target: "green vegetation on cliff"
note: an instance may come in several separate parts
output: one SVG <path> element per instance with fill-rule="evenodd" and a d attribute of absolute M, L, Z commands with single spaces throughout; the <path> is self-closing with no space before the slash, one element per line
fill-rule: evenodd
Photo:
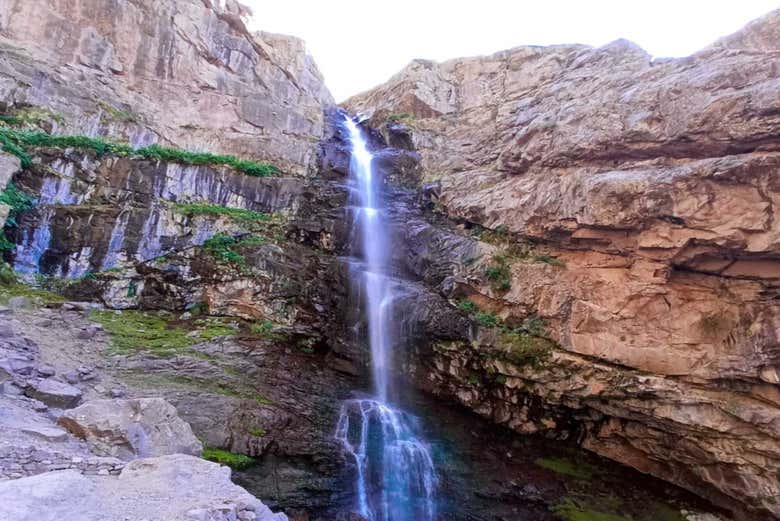
<path fill-rule="evenodd" d="M 16 276 L 12 269 L 7 264 L 3 263 L 3 267 L 0 270 L 0 279 L 2 279 L 2 284 L 0 284 L 0 304 L 6 304 L 10 298 L 19 296 L 26 297 L 34 304 L 39 305 L 46 305 L 59 304 L 65 302 L 65 298 L 53 292 L 16 281 Z"/>
<path fill-rule="evenodd" d="M 18 214 L 31 208 L 34 204 L 34 200 L 24 192 L 20 190 L 9 180 L 5 189 L 0 195 L 0 203 L 6 204 L 10 207 L 8 215 L 6 219 L 5 226 L 15 226 Z M 3 230 L 0 230 L 0 250 L 10 250 L 16 246 L 7 239 Z"/>
<path fill-rule="evenodd" d="M 248 270 L 249 268 L 243 254 L 236 249 L 244 247 L 260 246 L 266 242 L 266 238 L 255 235 L 247 235 L 240 237 L 236 237 L 223 233 L 217 233 L 203 243 L 203 249 L 219 261 L 230 263 L 242 270 Z"/>
<path fill-rule="evenodd" d="M 551 508 L 553 511 L 566 521 L 632 521 L 634 520 L 618 515 L 579 507 L 577 504 L 570 500 L 567 500 Z"/>
<path fill-rule="evenodd" d="M 154 144 L 136 150 L 127 145 L 107 141 L 103 139 L 84 136 L 56 136 L 40 131 L 25 131 L 0 126 L 0 145 L 5 151 L 18 157 L 25 169 L 32 165 L 32 158 L 27 150 L 44 147 L 89 149 L 99 155 L 136 156 L 148 159 L 165 161 L 190 165 L 225 165 L 241 173 L 256 177 L 265 177 L 277 175 L 281 172 L 277 167 L 269 163 L 240 159 L 231 155 L 222 155 L 203 152 L 193 152 Z"/>
<path fill-rule="evenodd" d="M 485 273 L 486 277 L 491 281 L 491 287 L 497 291 L 506 291 L 510 289 L 511 285 L 511 272 L 507 255 L 498 253 L 497 253 L 492 256 L 491 264 L 486 268 Z"/>
<path fill-rule="evenodd" d="M 224 216 L 236 221 L 253 223 L 260 222 L 268 222 L 272 219 L 269 214 L 245 209 L 228 207 L 220 205 L 204 203 L 175 203 L 172 210 L 187 216 L 205 215 L 212 216 Z"/>
<path fill-rule="evenodd" d="M 575 460 L 569 458 L 559 457 L 552 457 L 548 458 L 540 458 L 534 461 L 536 465 L 561 475 L 567 476 L 582 480 L 589 480 L 593 478 L 594 474 L 598 473 L 598 469 L 587 462 Z"/>
<path fill-rule="evenodd" d="M 170 356 L 187 351 L 189 347 L 197 343 L 210 340 L 217 337 L 235 334 L 235 328 L 217 319 L 199 319 L 187 324 L 177 324 L 165 316 L 159 314 L 135 310 L 126 310 L 119 312 L 111 310 L 93 310 L 90 315 L 90 319 L 101 324 L 111 337 L 111 351 L 118 354 L 127 354 L 137 351 L 148 351 L 159 356 Z"/>
<path fill-rule="evenodd" d="M 228 466 L 235 470 L 241 470 L 250 467 L 256 463 L 254 459 L 248 456 L 241 454 L 232 453 L 228 451 L 221 449 L 206 447 L 203 451 L 202 456 L 204 459 Z"/>

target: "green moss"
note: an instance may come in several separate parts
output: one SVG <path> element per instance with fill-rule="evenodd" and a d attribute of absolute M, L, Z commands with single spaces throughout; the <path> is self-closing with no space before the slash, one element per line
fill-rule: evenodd
<path fill-rule="evenodd" d="M 262 437 L 266 436 L 267 432 L 265 429 L 258 427 L 254 427 L 256 428 L 251 428 L 247 431 L 253 436 L 258 437 Z"/>
<path fill-rule="evenodd" d="M 659 502 L 654 502 L 645 509 L 652 513 L 649 515 L 648 520 L 659 521 L 687 521 L 687 518 L 681 513 L 680 509 L 671 506 L 667 504 Z"/>
<path fill-rule="evenodd" d="M 228 451 L 221 449 L 207 447 L 203 449 L 202 457 L 207 460 L 228 466 L 235 470 L 241 470 L 250 467 L 256 463 L 256 460 L 248 456 L 241 454 L 232 453 Z"/>
<path fill-rule="evenodd" d="M 44 305 L 59 304 L 63 303 L 66 299 L 60 295 L 46 290 L 34 287 L 29 285 L 13 281 L 7 284 L 0 285 L 0 302 L 7 303 L 10 298 L 17 296 L 22 296 L 27 297 L 33 301 L 38 302 Z"/>
<path fill-rule="evenodd" d="M 575 461 L 565 458 L 538 458 L 534 463 L 539 466 L 559 474 L 575 478 L 581 480 L 589 481 L 593 478 L 594 474 L 598 474 L 598 469 L 585 461 Z"/>
<path fill-rule="evenodd" d="M 221 155 L 203 152 L 194 152 L 162 146 L 156 144 L 137 149 L 126 145 L 86 136 L 57 136 L 39 131 L 31 132 L 0 127 L 0 144 L 5 151 L 19 157 L 24 168 L 31 166 L 32 160 L 25 150 L 43 147 L 88 149 L 100 155 L 137 156 L 149 159 L 192 165 L 222 165 L 230 167 L 243 174 L 258 177 L 266 177 L 280 174 L 278 168 L 269 163 L 240 159 L 230 155 Z"/>
<path fill-rule="evenodd" d="M 616 514 L 594 510 L 580 506 L 571 499 L 567 499 L 562 502 L 552 507 L 552 511 L 566 521 L 634 521 L 630 518 L 627 518 Z"/>
<path fill-rule="evenodd" d="M 265 405 L 272 405 L 275 403 L 274 402 L 261 395 L 257 394 L 254 395 L 250 397 L 250 398 L 259 403 Z"/>
<path fill-rule="evenodd" d="M 237 208 L 233 208 L 219 205 L 203 203 L 174 203 L 173 210 L 184 215 L 191 216 L 203 215 L 216 216 L 225 216 L 235 221 L 252 223 L 261 222 L 268 222 L 271 218 L 268 214 L 254 211 Z"/>
<path fill-rule="evenodd" d="M 134 310 L 126 310 L 119 313 L 109 310 L 93 310 L 90 316 L 91 320 L 100 323 L 111 337 L 111 351 L 118 354 L 126 354 L 138 351 L 148 351 L 161 356 L 168 356 L 189 351 L 189 347 L 200 342 L 211 340 L 217 337 L 235 334 L 235 329 L 216 319 L 192 323 L 194 334 L 179 325 L 172 324 L 168 318 L 156 314 Z"/>

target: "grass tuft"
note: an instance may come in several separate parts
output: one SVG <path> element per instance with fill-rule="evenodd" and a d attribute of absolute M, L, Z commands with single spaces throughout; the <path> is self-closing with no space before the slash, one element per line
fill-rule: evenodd
<path fill-rule="evenodd" d="M 237 208 L 233 208 L 214 204 L 202 203 L 174 203 L 173 210 L 186 216 L 208 215 L 211 216 L 225 216 L 233 220 L 243 222 L 267 222 L 271 220 L 271 216 L 266 213 Z"/>
<path fill-rule="evenodd" d="M 218 463 L 229 467 L 235 470 L 242 470 L 252 466 L 257 462 L 254 458 L 241 454 L 232 453 L 226 450 L 208 447 L 205 447 L 202 454 L 203 459 Z"/>

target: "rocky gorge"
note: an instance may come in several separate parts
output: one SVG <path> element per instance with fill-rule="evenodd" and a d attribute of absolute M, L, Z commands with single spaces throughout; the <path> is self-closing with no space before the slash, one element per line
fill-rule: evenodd
<path fill-rule="evenodd" d="M 334 436 L 341 403 L 371 387 L 361 292 L 351 285 L 350 146 L 342 118 L 357 115 L 387 193 L 389 268 L 400 289 L 392 305 L 396 378 L 418 391 L 406 399 L 429 441 L 439 476 L 439 518 L 450 520 L 697 521 L 780 519 L 780 356 L 776 294 L 778 251 L 776 231 L 780 11 L 770 14 L 688 58 L 655 60 L 634 45 L 522 47 L 487 56 L 443 62 L 415 61 L 383 85 L 336 106 L 303 43 L 292 37 L 247 31 L 247 9 L 234 1 L 178 0 L 128 2 L 13 0 L 0 4 L 0 177 L 5 224 L 0 317 L 0 514 L 13 519 L 79 518 L 356 520 L 353 465 Z M 111 507 L 105 499 L 118 492 L 133 498 Z M 80 494 L 89 499 L 80 513 L 71 498 Z"/>

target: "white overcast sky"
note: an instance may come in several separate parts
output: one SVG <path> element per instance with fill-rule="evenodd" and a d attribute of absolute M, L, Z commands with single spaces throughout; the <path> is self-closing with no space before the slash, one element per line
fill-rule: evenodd
<path fill-rule="evenodd" d="M 566 43 L 580 43 L 598 46 L 622 37 L 637 43 L 656 57 L 689 55 L 720 37 L 735 31 L 751 20 L 780 6 L 780 0 L 395 0 L 376 1 L 364 0 L 239 0 L 251 7 L 255 13 L 250 28 L 293 35 L 303 38 L 324 76 L 327 84 L 337 101 L 382 83 L 414 58 L 441 60 L 491 53 L 520 45 L 544 45 Z"/>

